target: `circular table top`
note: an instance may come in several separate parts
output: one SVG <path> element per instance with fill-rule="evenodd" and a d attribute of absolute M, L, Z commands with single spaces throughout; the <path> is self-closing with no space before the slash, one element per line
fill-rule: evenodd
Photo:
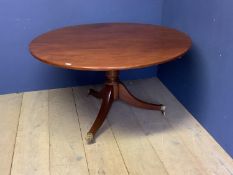
<path fill-rule="evenodd" d="M 179 57 L 186 53 L 191 46 L 191 39 L 186 34 L 173 29 L 160 26 L 145 24 L 113 23 L 108 23 L 106 24 L 93 24 L 67 27 L 48 32 L 34 39 L 30 44 L 30 51 L 33 56 L 45 63 L 69 69 L 101 71 L 130 69 L 135 68 L 141 68 L 153 65 L 164 63 Z"/>

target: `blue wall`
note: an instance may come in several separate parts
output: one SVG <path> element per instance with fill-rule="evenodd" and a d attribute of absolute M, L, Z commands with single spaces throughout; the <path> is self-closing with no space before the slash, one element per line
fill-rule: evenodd
<path fill-rule="evenodd" d="M 66 70 L 52 67 L 39 62 L 32 57 L 28 51 L 28 44 L 37 35 L 52 29 L 69 25 L 103 22 L 134 22 L 160 24 L 163 15 L 163 24 L 185 31 L 193 38 L 193 46 L 191 50 L 183 59 L 172 62 L 159 67 L 159 76 L 162 80 L 176 96 L 197 118 L 230 154 L 233 155 L 233 127 L 231 126 L 233 122 L 233 112 L 232 108 L 233 100 L 233 81 L 232 77 L 233 73 L 233 31 L 233 1 L 225 0 L 172 0 L 97 0 L 71 0 L 67 1 L 43 0 L 38 1 L 24 0 L 19 1 L 15 0 L 0 0 L 0 94 L 7 93 L 52 88 L 62 87 L 102 82 L 104 74 L 100 73 Z M 150 77 L 155 75 L 156 71 L 155 66 L 147 69 L 139 70 L 124 71 L 121 76 L 125 79 Z"/>
<path fill-rule="evenodd" d="M 55 28 L 71 25 L 88 23 L 109 22 L 134 22 L 159 24 L 161 19 L 162 0 L 68 0 L 70 1 L 62 0 L 39 0 L 35 1 L 29 0 L 0 0 L 0 86 L 0 94 L 7 93 L 24 91 L 42 89 L 61 87 L 100 82 L 103 81 L 103 74 L 101 73 L 74 71 L 69 71 L 49 66 L 39 62 L 32 57 L 28 51 L 28 45 L 31 40 L 39 34 Z M 123 79 L 149 77 L 155 75 L 156 71 L 155 67 L 137 71 L 122 72 Z"/>
<path fill-rule="evenodd" d="M 160 78 L 175 95 L 216 139 L 225 149 L 229 153 L 233 156 L 233 77 L 233 1 L 225 0 L 172 0 L 165 0 L 163 8 L 163 24 L 169 26 L 179 29 L 188 33 L 193 38 L 193 46 L 190 52 L 182 59 L 159 67 L 158 73 Z"/>

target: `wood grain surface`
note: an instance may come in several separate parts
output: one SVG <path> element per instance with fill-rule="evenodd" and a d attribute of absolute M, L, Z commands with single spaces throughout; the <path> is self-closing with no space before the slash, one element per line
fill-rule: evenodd
<path fill-rule="evenodd" d="M 166 113 L 166 117 L 162 117 L 160 112 L 151 110 L 145 110 L 128 106 L 120 101 L 116 102 L 102 128 L 95 144 L 87 145 L 84 138 L 95 117 L 98 112 L 100 106 L 100 102 L 97 98 L 87 97 L 86 94 L 89 88 L 100 89 L 100 85 L 94 86 L 88 86 L 40 91 L 15 94 L 0 95 L 0 161 L 0 175 L 87 175 L 159 175 L 163 174 L 176 175 L 233 175 L 233 160 L 220 146 L 212 137 L 156 77 L 152 79 L 147 79 L 124 82 L 131 92 L 136 95 L 141 99 L 154 103 L 159 102 L 168 106 Z"/>
<path fill-rule="evenodd" d="M 173 29 L 168 28 L 161 26 L 146 24 L 120 23 L 107 23 L 103 24 L 92 24 L 67 27 L 48 32 L 36 38 L 31 42 L 29 47 L 32 55 L 41 61 L 53 65 L 69 69 L 101 71 L 115 70 L 119 70 L 137 68 L 141 68 L 153 65 L 164 63 L 179 57 L 186 53 L 191 46 L 191 39 L 186 34 Z"/>

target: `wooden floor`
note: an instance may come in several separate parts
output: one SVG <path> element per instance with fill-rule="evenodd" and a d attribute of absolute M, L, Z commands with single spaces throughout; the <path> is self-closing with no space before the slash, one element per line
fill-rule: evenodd
<path fill-rule="evenodd" d="M 4 95 L 0 96 L 0 175 L 88 175 L 125 175 L 129 174 L 134 175 L 233 175 L 233 161 L 214 140 L 161 83 L 158 79 L 149 79 L 147 80 L 141 80 L 125 83 L 128 87 L 137 97 L 152 102 L 161 102 L 167 106 L 167 114 L 166 118 L 162 116 L 160 112 L 138 109 L 127 105 L 121 102 L 116 102 L 111 110 L 108 118 L 99 132 L 95 144 L 87 145 L 83 138 L 90 127 L 98 111 L 100 101 L 92 97 L 87 97 L 87 91 L 89 87 L 83 87 L 60 89 Z"/>

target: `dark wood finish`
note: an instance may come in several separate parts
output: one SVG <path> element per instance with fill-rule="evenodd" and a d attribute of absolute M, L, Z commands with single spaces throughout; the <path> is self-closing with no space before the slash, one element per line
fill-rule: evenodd
<path fill-rule="evenodd" d="M 86 140 L 90 143 L 94 141 L 94 136 L 103 123 L 106 118 L 112 104 L 115 100 L 121 100 L 127 103 L 136 107 L 152 110 L 157 110 L 162 112 L 162 114 L 165 110 L 165 106 L 161 104 L 154 104 L 145 102 L 133 96 L 128 90 L 125 85 L 119 81 L 119 71 L 107 71 L 106 74 L 107 80 L 103 89 L 98 92 L 93 89 L 89 89 L 89 95 L 91 95 L 99 99 L 102 99 L 102 104 L 99 112 L 96 119 L 93 124 L 87 135 Z"/>
<path fill-rule="evenodd" d="M 164 114 L 165 110 L 165 106 L 158 104 L 153 104 L 145 102 L 133 96 L 128 90 L 119 80 L 119 71 L 124 69 L 141 68 L 148 66 L 164 63 L 181 56 L 191 47 L 191 39 L 185 34 L 176 30 L 154 25 L 144 24 L 108 23 L 110 24 L 97 24 L 68 27 L 52 31 L 42 35 L 33 40 L 30 45 L 30 51 L 32 55 L 41 61 L 49 64 L 69 69 L 87 70 L 94 71 L 106 71 L 107 80 L 104 87 L 100 92 L 90 89 L 89 94 L 99 99 L 102 99 L 102 104 L 97 117 L 87 135 L 86 139 L 88 143 L 93 142 L 94 136 L 105 120 L 113 102 L 116 100 L 121 100 L 133 106 L 153 110 L 159 110 Z"/>
<path fill-rule="evenodd" d="M 128 90 L 122 83 L 119 83 L 118 88 L 119 88 L 118 92 L 119 90 L 119 99 L 131 105 L 136 107 L 141 108 L 152 110 L 157 110 L 161 111 L 161 107 L 163 107 L 163 105 L 161 104 L 153 104 L 145 102 L 133 96 Z"/>
<path fill-rule="evenodd" d="M 100 108 L 99 112 L 92 126 L 87 134 L 87 135 L 86 139 L 88 143 L 89 143 L 93 142 L 94 138 L 94 136 L 99 128 L 101 127 L 106 118 L 109 111 L 114 100 L 114 94 L 113 86 L 109 85 L 106 85 L 98 96 L 96 91 L 94 94 L 90 93 L 90 95 L 94 95 L 95 97 L 103 99 L 102 100 L 102 104 Z M 89 92 L 94 92 L 92 91 L 91 91 Z"/>
<path fill-rule="evenodd" d="M 42 35 L 33 40 L 30 45 L 30 50 L 32 55 L 45 63 L 69 69 L 104 71 L 111 70 L 118 70 L 136 68 L 140 68 L 167 62 L 184 54 L 191 47 L 191 39 L 185 34 L 176 30 L 160 26 L 145 24 L 109 23 L 111 24 L 96 24 L 67 27 L 49 32 Z"/>

